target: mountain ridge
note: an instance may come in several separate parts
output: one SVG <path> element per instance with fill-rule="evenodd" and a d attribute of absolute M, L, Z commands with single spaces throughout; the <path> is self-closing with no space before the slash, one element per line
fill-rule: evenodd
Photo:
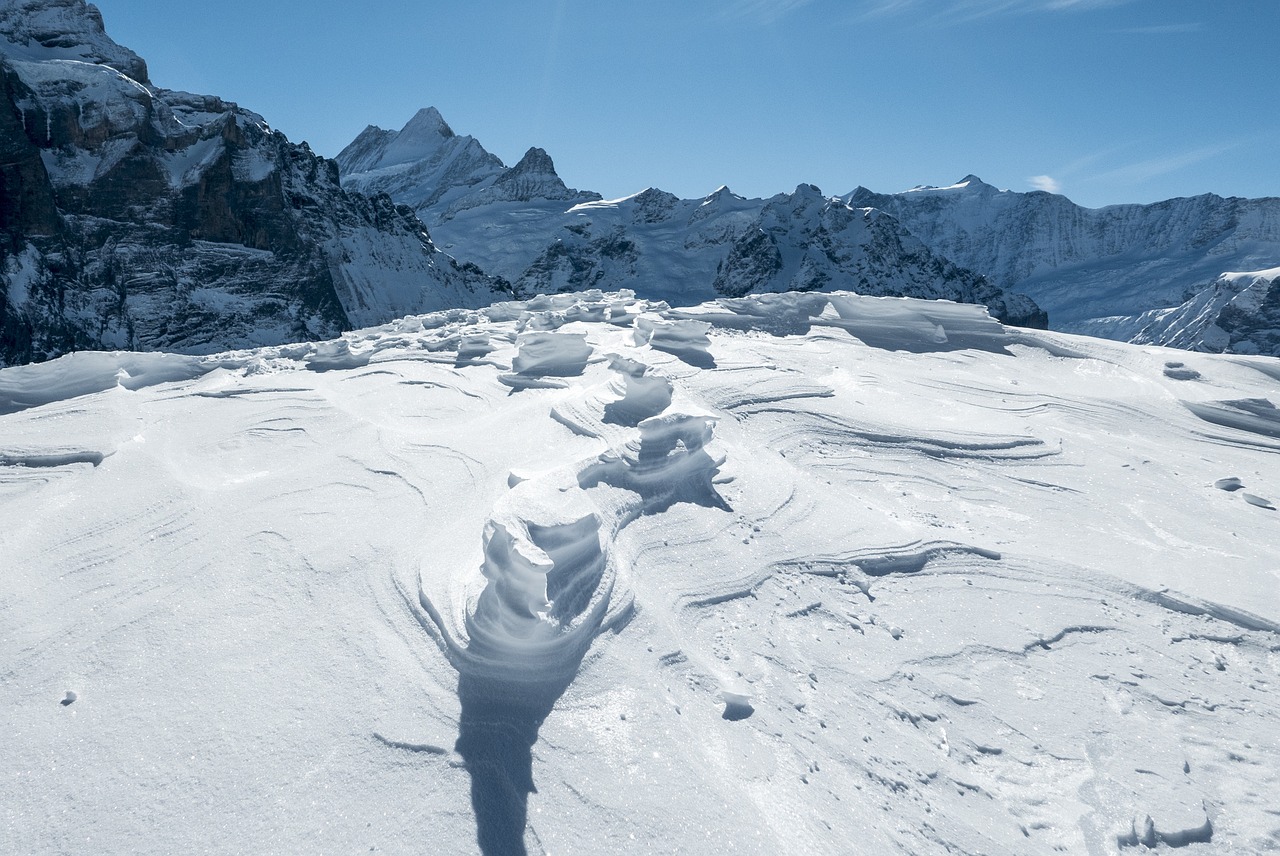
<path fill-rule="evenodd" d="M 518 293 L 629 288 L 643 296 L 680 304 L 764 292 L 854 289 L 870 295 L 900 295 L 985 303 L 1004 321 L 1037 327 L 1047 323 L 1043 312 L 1027 297 L 1002 291 L 980 276 L 931 252 L 889 217 L 859 211 L 807 184 L 767 199 L 746 200 L 723 187 L 702 199 L 686 200 L 652 187 L 616 200 L 565 187 L 545 150 L 533 147 L 510 169 L 481 156 L 484 148 L 470 136 L 447 139 L 415 166 L 383 154 L 425 114 L 442 123 L 438 110 L 424 107 L 400 132 L 365 131 L 337 156 L 345 188 L 385 192 L 399 202 L 413 206 L 443 248 L 511 282 Z M 446 169 L 467 151 L 467 170 Z"/>
<path fill-rule="evenodd" d="M 162 89 L 149 82 L 144 61 L 109 38 L 98 9 L 80 0 L 6 0 L 0 4 L 0 67 L 4 99 L 0 112 L 4 163 L 0 168 L 0 364 L 42 360 L 85 347 L 200 352 L 333 336 L 340 331 L 410 313 L 457 305 L 479 305 L 509 295 L 504 285 L 439 253 L 412 211 L 384 197 L 367 197 L 342 191 L 336 165 L 271 129 L 260 115 L 218 98 Z"/>
<path fill-rule="evenodd" d="M 841 198 L 853 205 L 870 205 L 891 212 L 931 249 L 962 265 L 982 272 L 1003 287 L 1025 291 L 1048 310 L 1057 328 L 1127 340 L 1140 335 L 1150 313 L 1176 309 L 1210 288 L 1224 271 L 1264 271 L 1280 263 L 1280 197 L 1252 199 L 1203 194 L 1146 204 L 1119 204 L 1093 209 L 1077 205 L 1065 196 L 1041 191 L 1025 193 L 996 189 L 971 174 L 948 188 L 919 188 L 890 195 L 860 187 Z M 1173 335 L 1184 347 L 1223 348 L 1240 346 L 1246 352 L 1276 353 L 1274 346 L 1252 338 L 1254 331 L 1230 314 L 1221 323 L 1232 330 L 1227 339 L 1195 340 Z"/>

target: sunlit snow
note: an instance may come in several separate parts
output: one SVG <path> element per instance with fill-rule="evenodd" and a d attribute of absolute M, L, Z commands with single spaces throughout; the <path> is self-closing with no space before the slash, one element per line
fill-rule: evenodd
<path fill-rule="evenodd" d="M 1273 700 L 1280 681 L 1280 372 L 1274 359 L 1204 355 L 1002 327 L 977 306 L 842 294 L 768 295 L 682 309 L 599 292 L 412 317 L 335 340 L 207 356 L 91 352 L 0 372 L 0 734 L 0 852 L 1108 854 L 1186 845 L 1192 853 L 1259 853 L 1280 845 L 1280 715 Z"/>

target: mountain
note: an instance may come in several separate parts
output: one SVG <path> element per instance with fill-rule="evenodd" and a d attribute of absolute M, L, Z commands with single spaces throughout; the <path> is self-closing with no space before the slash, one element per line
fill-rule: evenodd
<path fill-rule="evenodd" d="M 1047 310 L 1056 328 L 1138 341 L 1151 333 L 1151 314 L 1205 300 L 1201 296 L 1223 272 L 1268 269 L 1280 264 L 1280 198 L 1224 198 L 1210 194 L 1143 205 L 1115 205 L 1097 209 L 1082 208 L 1063 196 L 1040 191 L 1027 193 L 999 190 L 971 175 L 949 187 L 922 187 L 896 194 L 877 193 L 861 187 L 842 198 L 853 206 L 873 206 L 893 214 L 932 250 L 965 267 L 983 273 L 1001 288 L 1025 292 Z M 1244 328 L 1263 323 L 1260 319 L 1242 325 L 1229 317 L 1222 323 L 1242 332 L 1228 345 L 1244 352 L 1279 353 L 1264 341 L 1251 338 Z M 1227 345 L 1173 334 L 1166 341 L 1186 347 L 1220 348 Z"/>
<path fill-rule="evenodd" d="M 519 294 L 631 287 L 641 296 L 686 305 L 721 296 L 734 297 L 750 293 L 848 289 L 871 295 L 901 295 L 985 304 L 1009 323 L 1045 326 L 1044 312 L 1025 296 L 1009 293 L 932 252 L 882 212 L 854 208 L 807 185 L 769 199 L 745 199 L 723 188 L 703 199 L 685 200 L 654 188 L 617 200 L 604 200 L 597 194 L 567 188 L 546 151 L 531 148 L 515 166 L 506 168 L 471 136 L 457 136 L 434 108 L 426 108 L 397 133 L 370 126 L 337 157 L 346 189 L 385 192 L 398 202 L 412 206 L 443 249 L 511 282 Z"/>
<path fill-rule="evenodd" d="M 337 166 L 270 129 L 261 116 L 214 97 L 164 90 L 151 84 L 144 60 L 107 37 L 99 10 L 81 0 L 0 0 L 0 67 L 4 96 L 0 115 L 0 364 L 46 359 L 71 350 L 90 348 L 164 349 L 192 353 L 318 338 L 411 313 L 452 306 L 477 306 L 503 296 L 503 284 L 457 264 L 434 247 L 413 212 L 384 197 L 368 198 L 341 190 Z"/>
<path fill-rule="evenodd" d="M 457 136 L 435 108 L 423 108 L 398 132 L 369 126 L 337 156 L 345 187 L 365 194 L 384 193 L 430 217 L 432 225 L 462 210 L 489 202 L 545 200 L 583 202 L 601 199 L 600 195 L 568 189 L 556 173 L 550 157 L 541 149 L 531 148 L 516 166 L 507 169 L 501 160 L 484 149 L 472 136 Z"/>
<path fill-rule="evenodd" d="M 0 853 L 685 854 L 920 856 L 1275 852 L 1280 776 L 1280 536 L 1280 418 L 1276 360 L 1183 352 L 1002 326 L 974 305 L 838 294 L 749 295 L 675 310 L 625 294 L 583 293 L 414 317 L 336 339 L 211 356 L 89 352 L 0 371 Z"/>
<path fill-rule="evenodd" d="M 1273 287 L 1280 275 L 1280 267 L 1261 271 L 1224 273 L 1207 288 L 1194 295 L 1177 307 L 1147 311 L 1136 318 L 1106 319 L 1099 323 L 1099 333 L 1110 333 L 1106 326 L 1110 319 L 1120 328 L 1110 338 L 1123 338 L 1136 343 L 1162 344 L 1198 350 L 1252 354 L 1280 355 L 1280 290 Z"/>

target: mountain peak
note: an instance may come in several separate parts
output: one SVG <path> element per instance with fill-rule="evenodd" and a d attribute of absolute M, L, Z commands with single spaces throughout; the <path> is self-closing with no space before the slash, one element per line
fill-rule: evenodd
<path fill-rule="evenodd" d="M 551 176 L 557 175 L 553 160 L 545 150 L 539 147 L 530 147 L 517 164 L 510 168 L 510 174 L 515 175 L 539 174 Z"/>
<path fill-rule="evenodd" d="M 567 187 L 557 173 L 552 159 L 546 151 L 538 147 L 530 147 L 517 164 L 501 173 L 495 181 L 493 187 L 497 192 L 497 198 L 513 201 L 529 201 L 537 198 L 562 200 L 577 197 L 578 192 Z"/>
<path fill-rule="evenodd" d="M 453 138 L 455 134 L 436 107 L 431 106 L 419 110 L 405 125 L 399 133 L 402 138 L 410 138 L 424 141 L 434 136 L 444 139 Z"/>

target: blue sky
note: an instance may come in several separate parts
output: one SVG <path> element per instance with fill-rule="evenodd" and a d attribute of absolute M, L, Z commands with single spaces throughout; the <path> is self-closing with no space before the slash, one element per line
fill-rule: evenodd
<path fill-rule="evenodd" d="M 1000 188 L 1057 190 L 1086 206 L 1150 201 L 1205 192 L 1246 196 L 1280 195 L 1280 91 L 1276 51 L 1280 0 L 614 0 L 470 0 L 466 3 L 398 0 L 367 4 L 321 0 L 98 0 L 111 36 L 147 58 L 156 85 L 223 96 L 264 115 L 274 127 L 332 157 L 368 123 L 399 129 L 420 106 L 436 105 L 458 133 L 470 134 L 510 165 L 532 144 L 547 149 L 566 183 L 613 197 L 656 186 L 688 198 L 704 195 L 723 183 L 747 196 L 768 196 L 808 181 L 835 195 L 862 185 L 887 193 L 920 184 L 949 184 L 972 172 Z"/>

